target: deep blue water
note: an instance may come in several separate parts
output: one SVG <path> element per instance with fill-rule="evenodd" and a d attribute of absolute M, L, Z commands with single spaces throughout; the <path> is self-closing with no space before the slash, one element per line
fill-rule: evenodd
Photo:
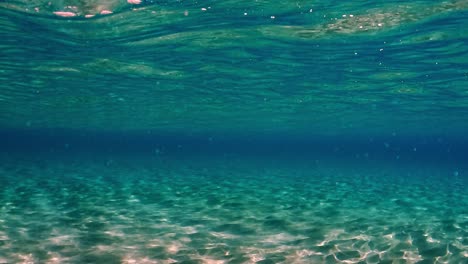
<path fill-rule="evenodd" d="M 124 156 L 174 157 L 181 156 L 189 157 L 212 156 L 240 156 L 264 158 L 273 158 L 281 157 L 306 161 L 316 159 L 348 159 L 367 163 L 387 161 L 404 164 L 417 163 L 431 163 L 436 162 L 442 166 L 448 164 L 455 167 L 466 168 L 467 164 L 468 139 L 462 135 L 445 136 L 424 135 L 400 136 L 395 134 L 379 135 L 339 135 L 329 136 L 304 134 L 268 133 L 260 133 L 256 135 L 227 133 L 196 134 L 183 132 L 163 133 L 149 131 L 143 132 L 109 132 L 70 130 L 57 129 L 59 130 L 3 130 L 0 135 L 4 140 L 2 147 L 5 153 L 43 153 L 49 155 L 70 155 L 84 153 Z"/>

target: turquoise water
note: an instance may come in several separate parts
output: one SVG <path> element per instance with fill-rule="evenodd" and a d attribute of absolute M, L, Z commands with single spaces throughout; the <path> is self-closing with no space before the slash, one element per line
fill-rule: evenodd
<path fill-rule="evenodd" d="M 18 1 L 0 0 L 0 263 L 400 263 L 468 263 L 468 30 L 468 1 L 404 1 L 331 3 L 327 1 L 247 1 L 82 1 Z"/>
<path fill-rule="evenodd" d="M 128 130 L 185 131 L 205 133 L 276 131 L 307 132 L 316 134 L 385 133 L 465 133 L 467 126 L 467 62 L 466 1 L 399 1 L 382 4 L 370 2 L 331 4 L 326 1 L 313 3 L 298 1 L 238 3 L 234 1 L 184 2 L 155 2 L 136 7 L 119 1 L 38 1 L 1 1 L 2 56 L 0 77 L 2 126 L 10 128 L 65 128 L 95 130 Z M 75 7 L 76 16 L 71 18 L 58 17 L 53 12 L 70 10 L 67 6 Z M 114 14 L 85 18 L 85 14 L 93 14 L 111 8 Z"/>

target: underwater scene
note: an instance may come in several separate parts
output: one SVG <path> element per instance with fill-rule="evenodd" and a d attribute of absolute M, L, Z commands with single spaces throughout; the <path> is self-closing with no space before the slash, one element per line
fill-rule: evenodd
<path fill-rule="evenodd" d="M 468 263 L 468 0 L 427 1 L 295 1 L 95 0 L 0 0 L 0 264 L 84 263 L 123 264 L 174 263 L 195 264 L 274 263 L 389 263 Z"/>

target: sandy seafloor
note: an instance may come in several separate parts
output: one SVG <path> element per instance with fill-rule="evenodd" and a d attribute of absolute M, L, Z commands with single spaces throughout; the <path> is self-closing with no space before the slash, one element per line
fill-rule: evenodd
<path fill-rule="evenodd" d="M 210 158 L 152 158 L 78 157 L 49 157 L 38 155 L 34 157 L 2 157 L 0 171 L 0 263 L 466 263 L 468 256 L 468 195 L 466 177 L 449 167 L 429 165 L 344 162 L 338 160 L 299 162 L 228 157 Z"/>

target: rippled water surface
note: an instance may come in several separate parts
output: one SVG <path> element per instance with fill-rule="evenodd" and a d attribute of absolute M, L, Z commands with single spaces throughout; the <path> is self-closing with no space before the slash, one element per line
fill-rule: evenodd
<path fill-rule="evenodd" d="M 468 263 L 468 0 L 432 1 L 236 1 L 54 0 L 50 1 L 0 0 L 0 263 L 204 263 L 208 264 L 237 263 Z"/>
<path fill-rule="evenodd" d="M 136 5 L 118 1 L 1 1 L 1 35 L 0 93 L 1 125 L 6 127 L 119 129 L 190 130 L 194 131 L 227 130 L 308 130 L 323 133 L 378 130 L 412 131 L 430 130 L 437 132 L 463 131 L 468 127 L 467 69 L 468 51 L 466 26 L 468 5 L 466 1 L 399 1 L 382 3 L 364 2 L 333 4 L 326 1 L 248 1 L 149 1 Z M 64 17 L 57 12 L 73 13 L 73 17 Z M 113 14 L 100 14 L 105 9 Z"/>

